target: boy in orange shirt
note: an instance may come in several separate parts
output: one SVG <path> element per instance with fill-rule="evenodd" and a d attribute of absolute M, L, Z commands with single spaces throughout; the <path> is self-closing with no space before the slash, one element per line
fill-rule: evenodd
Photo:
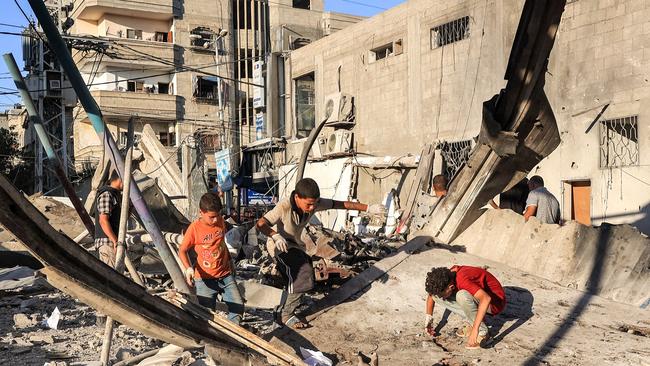
<path fill-rule="evenodd" d="M 232 270 L 230 256 L 224 240 L 225 234 L 225 223 L 221 213 L 222 205 L 218 196 L 213 193 L 205 193 L 199 201 L 200 217 L 188 227 L 179 251 L 179 256 L 185 268 L 185 278 L 189 286 L 196 285 L 196 293 L 200 304 L 212 309 L 215 307 L 217 294 L 222 294 L 222 299 L 229 311 L 228 319 L 236 324 L 240 323 L 244 310 L 243 301 Z M 196 269 L 191 265 L 187 253 L 192 247 L 196 253 Z"/>

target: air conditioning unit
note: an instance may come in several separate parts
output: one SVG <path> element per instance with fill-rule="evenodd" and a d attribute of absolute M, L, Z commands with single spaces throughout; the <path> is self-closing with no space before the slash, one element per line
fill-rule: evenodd
<path fill-rule="evenodd" d="M 325 114 L 326 122 L 330 125 L 338 123 L 350 123 L 354 114 L 354 99 L 351 95 L 343 93 L 336 93 L 326 97 L 325 110 Z"/>
<path fill-rule="evenodd" d="M 337 130 L 330 134 L 327 139 L 327 143 L 325 147 L 325 151 L 324 156 L 336 155 L 347 154 L 352 151 L 353 147 L 353 132 L 346 130 Z"/>
<path fill-rule="evenodd" d="M 320 134 L 314 143 L 311 148 L 311 154 L 312 158 L 317 159 L 323 158 L 324 154 L 326 153 L 327 139 L 324 135 Z"/>

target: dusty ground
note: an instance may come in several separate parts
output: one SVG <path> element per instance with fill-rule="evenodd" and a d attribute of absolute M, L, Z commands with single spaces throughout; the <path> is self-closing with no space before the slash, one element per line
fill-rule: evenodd
<path fill-rule="evenodd" d="M 268 333 L 268 324 L 262 326 L 262 335 L 285 348 L 298 350 L 299 346 L 323 351 L 339 365 L 358 365 L 357 352 L 369 353 L 376 350 L 382 365 L 650 365 L 650 317 L 647 310 L 589 295 L 499 264 L 469 255 L 440 248 L 428 248 L 421 253 L 411 256 L 357 297 L 323 314 L 312 322 L 313 328 L 296 332 L 278 330 Z M 0 365 L 39 365 L 58 360 L 60 365 L 89 364 L 99 359 L 103 329 L 95 325 L 96 312 L 89 307 L 56 290 L 32 294 L 17 292 L 0 293 Z M 509 304 L 505 311 L 488 322 L 496 338 L 487 349 L 470 351 L 464 349 L 464 341 L 452 334 L 463 322 L 454 315 L 449 316 L 448 323 L 441 328 L 442 335 L 435 344 L 423 331 L 424 305 L 424 277 L 429 268 L 451 264 L 486 265 L 506 288 Z M 160 347 L 161 343 L 120 325 L 117 329 L 111 360 L 121 359 Z M 73 237 L 83 230 L 81 224 L 70 219 L 70 209 L 59 203 L 39 198 L 36 203 L 54 226 Z M 58 330 L 49 329 L 41 323 L 57 306 L 62 314 Z M 191 357 L 180 360 L 175 364 L 189 365 L 193 359 L 204 358 L 201 354 L 194 352 Z M 7 233 L 0 233 L 0 245 L 10 239 Z M 442 309 L 436 308 L 434 316 L 439 320 L 443 317 Z"/>
<path fill-rule="evenodd" d="M 357 298 L 330 310 L 312 322 L 312 329 L 277 335 L 286 341 L 323 351 L 341 364 L 357 364 L 357 351 L 367 354 L 376 349 L 381 365 L 644 365 L 650 365 L 650 335 L 628 329 L 650 330 L 649 312 L 632 306 L 585 294 L 504 266 L 462 253 L 453 253 L 444 249 L 434 248 L 410 257 Z M 463 322 L 455 315 L 450 316 L 437 345 L 423 332 L 424 304 L 424 277 L 429 268 L 449 264 L 486 265 L 504 284 L 511 305 L 498 316 L 488 321 L 493 333 L 499 333 L 492 345 L 482 350 L 465 350 L 463 341 L 452 334 Z M 443 311 L 436 307 L 434 314 L 435 319 L 442 319 Z"/>

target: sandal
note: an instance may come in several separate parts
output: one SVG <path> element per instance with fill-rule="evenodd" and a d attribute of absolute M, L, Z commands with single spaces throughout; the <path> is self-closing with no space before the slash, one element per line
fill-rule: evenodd
<path fill-rule="evenodd" d="M 295 315 L 293 315 L 287 320 L 283 322 L 285 326 L 295 330 L 305 329 L 310 327 L 310 325 L 305 321 L 303 321 Z"/>

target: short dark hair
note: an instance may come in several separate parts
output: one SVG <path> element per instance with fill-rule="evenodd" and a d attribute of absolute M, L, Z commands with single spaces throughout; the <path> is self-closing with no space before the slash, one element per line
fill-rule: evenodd
<path fill-rule="evenodd" d="M 116 180 L 121 179 L 121 175 L 119 173 L 117 169 L 113 169 L 109 175 L 107 182 L 109 184 Z"/>
<path fill-rule="evenodd" d="M 538 175 L 535 175 L 529 179 L 529 183 L 531 183 L 537 186 L 544 187 L 544 181 L 542 177 Z"/>
<path fill-rule="evenodd" d="M 427 274 L 425 285 L 425 289 L 428 294 L 432 295 L 437 296 L 441 295 L 444 290 L 455 280 L 455 274 L 449 268 L 443 267 L 434 267 Z"/>
<path fill-rule="evenodd" d="M 199 207 L 202 212 L 220 212 L 222 209 L 222 204 L 220 199 L 218 195 L 214 193 L 209 192 L 204 194 L 203 194 L 199 202 Z"/>
<path fill-rule="evenodd" d="M 447 190 L 448 180 L 444 175 L 440 174 L 437 175 L 433 177 L 433 186 L 436 191 Z"/>
<path fill-rule="evenodd" d="M 316 199 L 320 198 L 320 192 L 319 187 L 315 180 L 308 178 L 304 178 L 297 182 L 295 189 L 295 193 L 301 198 L 311 198 Z"/>

